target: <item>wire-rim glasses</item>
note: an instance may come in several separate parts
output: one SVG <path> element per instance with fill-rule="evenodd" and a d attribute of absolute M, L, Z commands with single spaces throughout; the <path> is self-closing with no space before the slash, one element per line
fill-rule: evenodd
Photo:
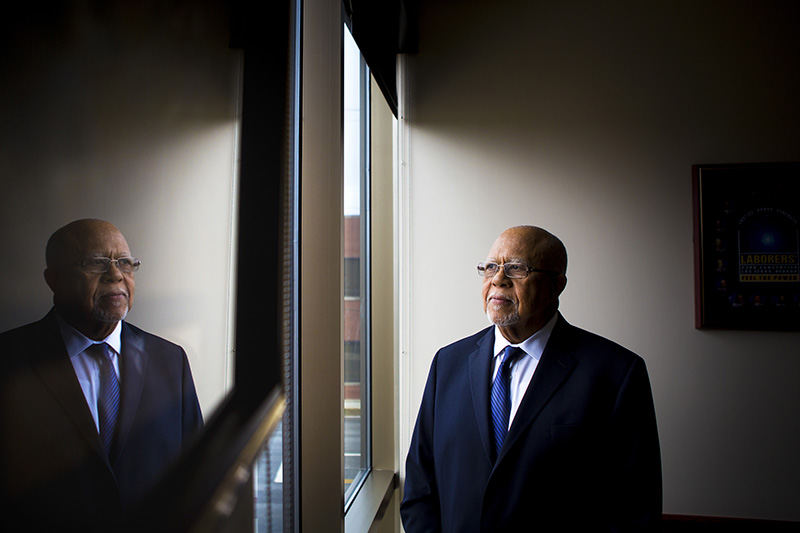
<path fill-rule="evenodd" d="M 508 262 L 501 264 L 493 262 L 482 262 L 477 265 L 477 270 L 480 277 L 485 278 L 492 278 L 502 269 L 505 276 L 511 279 L 522 279 L 527 277 L 530 272 L 539 272 L 551 274 L 559 274 L 557 272 L 550 270 L 536 268 L 520 262 Z"/>
<path fill-rule="evenodd" d="M 105 257 L 93 257 L 85 259 L 80 262 L 80 266 L 83 271 L 88 273 L 101 274 L 108 272 L 113 264 L 115 263 L 120 272 L 127 274 L 137 271 L 141 265 L 141 260 L 131 257 L 124 257 L 116 259 Z"/>

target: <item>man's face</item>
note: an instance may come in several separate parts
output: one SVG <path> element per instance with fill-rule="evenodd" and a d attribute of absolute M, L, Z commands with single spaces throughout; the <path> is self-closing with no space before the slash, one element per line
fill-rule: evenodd
<path fill-rule="evenodd" d="M 54 294 L 54 302 L 61 315 L 85 334 L 91 332 L 110 333 L 118 321 L 124 319 L 133 304 L 135 287 L 134 273 L 122 273 L 114 262 L 105 273 L 91 273 L 81 267 L 81 262 L 98 257 L 107 257 L 114 259 L 132 256 L 124 236 L 112 225 L 97 220 L 80 225 L 69 237 L 56 265 L 49 267 L 45 276 Z"/>
<path fill-rule="evenodd" d="M 563 287 L 560 278 L 564 278 L 554 274 L 539 272 L 529 272 L 526 278 L 516 279 L 507 278 L 501 267 L 495 276 L 483 280 L 482 291 L 484 311 L 491 322 L 499 326 L 504 336 L 512 342 L 521 342 L 541 328 L 552 316 L 558 306 L 558 297 Z M 536 233 L 527 228 L 511 228 L 500 235 L 493 245 L 486 260 L 500 265 L 505 263 L 514 262 L 524 263 L 531 267 L 545 269 L 553 269 L 552 262 L 541 251 L 540 240 L 536 238 Z"/>

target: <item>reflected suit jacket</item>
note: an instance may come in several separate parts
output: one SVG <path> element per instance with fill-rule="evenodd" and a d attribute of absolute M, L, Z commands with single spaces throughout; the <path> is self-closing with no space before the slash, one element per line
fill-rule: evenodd
<path fill-rule="evenodd" d="M 406 533 L 432 532 L 473 533 L 483 532 L 616 531 L 652 531 L 661 515 L 661 474 L 659 445 L 651 390 L 644 361 L 637 355 L 608 340 L 568 324 L 560 315 L 514 418 L 497 461 L 492 462 L 489 399 L 494 330 L 493 326 L 441 349 L 433 359 L 407 458 L 405 484 L 401 513 Z"/>
<path fill-rule="evenodd" d="M 103 451 L 97 430 L 64 345 L 55 316 L 53 311 L 37 322 L 0 334 L 0 531 L 112 531 L 126 509 L 135 503 L 157 480 L 167 465 L 177 457 L 183 444 L 202 424 L 202 417 L 186 355 L 181 347 L 123 322 L 121 337 L 122 348 L 120 358 L 121 398 L 116 441 L 110 460 Z"/>

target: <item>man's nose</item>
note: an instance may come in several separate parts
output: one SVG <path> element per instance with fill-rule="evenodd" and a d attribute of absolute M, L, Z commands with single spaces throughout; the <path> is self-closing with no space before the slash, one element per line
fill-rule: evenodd
<path fill-rule="evenodd" d="M 511 280 L 505 274 L 504 267 L 500 266 L 497 272 L 492 278 L 492 285 L 497 286 L 505 286 L 510 284 Z"/>
<path fill-rule="evenodd" d="M 104 274 L 103 278 L 109 281 L 118 281 L 123 279 L 123 275 L 116 262 L 110 263 L 108 268 Z"/>

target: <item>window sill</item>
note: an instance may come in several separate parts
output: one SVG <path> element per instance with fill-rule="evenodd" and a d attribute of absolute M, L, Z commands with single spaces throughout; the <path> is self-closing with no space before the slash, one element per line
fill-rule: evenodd
<path fill-rule="evenodd" d="M 345 515 L 345 533 L 367 533 L 374 521 L 381 519 L 397 485 L 397 474 L 389 470 L 377 470 L 373 469 L 362 485 Z"/>

